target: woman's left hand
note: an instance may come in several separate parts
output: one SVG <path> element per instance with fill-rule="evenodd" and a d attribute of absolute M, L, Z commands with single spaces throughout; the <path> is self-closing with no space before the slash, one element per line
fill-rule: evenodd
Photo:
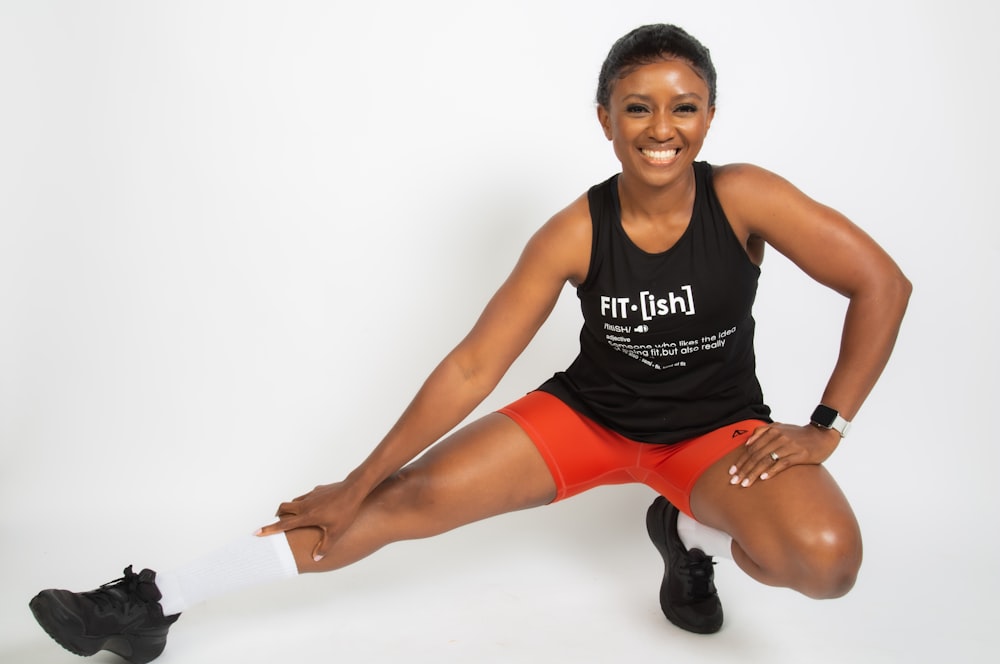
<path fill-rule="evenodd" d="M 795 465 L 819 465 L 831 455 L 840 442 L 840 435 L 837 431 L 823 429 L 813 425 L 801 426 L 777 423 L 759 427 L 748 440 L 742 453 L 730 469 L 730 484 L 748 487 L 757 481 L 771 479 L 781 472 Z"/>

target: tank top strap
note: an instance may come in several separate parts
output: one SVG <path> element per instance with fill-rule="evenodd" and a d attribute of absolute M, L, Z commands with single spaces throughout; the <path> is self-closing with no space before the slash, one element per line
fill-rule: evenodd
<path fill-rule="evenodd" d="M 714 190 L 712 166 L 706 162 L 695 162 L 693 166 L 696 180 L 696 196 L 692 218 L 702 223 L 708 223 L 717 227 L 720 221 L 728 224 Z"/>
<path fill-rule="evenodd" d="M 587 288 L 596 277 L 610 248 L 615 224 L 620 215 L 617 191 L 618 174 L 588 189 L 588 201 L 592 227 L 591 257 L 586 279 L 580 284 L 580 288 Z"/>

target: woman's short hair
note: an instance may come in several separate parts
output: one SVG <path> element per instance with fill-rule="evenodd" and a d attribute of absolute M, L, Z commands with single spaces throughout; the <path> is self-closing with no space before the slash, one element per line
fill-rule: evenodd
<path fill-rule="evenodd" d="M 669 59 L 680 59 L 690 65 L 709 87 L 709 105 L 714 107 L 716 98 L 716 72 L 708 49 L 680 27 L 667 24 L 652 24 L 636 28 L 616 41 L 602 65 L 598 83 L 597 104 L 607 107 L 610 101 L 611 91 L 615 82 L 628 75 L 639 66 Z"/>

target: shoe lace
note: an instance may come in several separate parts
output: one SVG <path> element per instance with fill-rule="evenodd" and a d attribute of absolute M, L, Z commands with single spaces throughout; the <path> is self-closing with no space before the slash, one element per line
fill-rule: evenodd
<path fill-rule="evenodd" d="M 709 555 L 699 557 L 691 557 L 683 569 L 687 577 L 689 593 L 693 599 L 703 599 L 711 596 L 716 593 L 714 586 L 714 568 L 715 563 Z"/>
<path fill-rule="evenodd" d="M 98 606 L 105 609 L 119 607 L 125 602 L 127 606 L 143 601 L 139 592 L 140 579 L 139 575 L 134 573 L 131 565 L 124 570 L 124 576 L 104 584 L 86 594 Z"/>

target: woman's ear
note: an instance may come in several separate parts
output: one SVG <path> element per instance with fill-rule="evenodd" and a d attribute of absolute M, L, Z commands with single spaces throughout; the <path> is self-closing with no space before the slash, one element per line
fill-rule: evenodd
<path fill-rule="evenodd" d="M 601 125 L 605 135 L 608 140 L 612 140 L 612 135 L 610 114 L 606 108 L 602 105 L 598 105 L 597 110 L 598 119 Z"/>

